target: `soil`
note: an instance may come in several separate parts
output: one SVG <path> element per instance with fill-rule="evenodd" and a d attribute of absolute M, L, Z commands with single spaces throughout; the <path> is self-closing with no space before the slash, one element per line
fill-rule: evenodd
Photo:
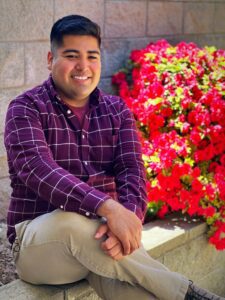
<path fill-rule="evenodd" d="M 5 221 L 0 221 L 0 286 L 8 283 L 18 278 L 13 260 L 11 251 L 10 246 L 6 237 L 6 231 L 7 227 Z"/>

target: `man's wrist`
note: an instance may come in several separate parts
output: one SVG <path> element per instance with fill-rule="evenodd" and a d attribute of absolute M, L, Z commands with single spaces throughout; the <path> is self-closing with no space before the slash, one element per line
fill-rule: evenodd
<path fill-rule="evenodd" d="M 97 212 L 98 215 L 107 219 L 111 216 L 110 215 L 117 211 L 117 210 L 122 208 L 122 205 L 115 201 L 116 200 L 110 199 L 108 199 L 105 201 L 98 207 Z"/>

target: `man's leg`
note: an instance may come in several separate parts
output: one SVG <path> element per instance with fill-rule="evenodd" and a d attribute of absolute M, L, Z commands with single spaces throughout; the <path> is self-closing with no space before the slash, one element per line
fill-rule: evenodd
<path fill-rule="evenodd" d="M 39 217 L 30 222 L 25 229 L 21 240 L 20 251 L 16 261 L 19 276 L 26 281 L 38 284 L 58 284 L 72 282 L 87 277 L 89 270 L 99 276 L 126 282 L 132 285 L 140 286 L 162 300 L 175 300 L 184 299 L 189 284 L 188 280 L 181 275 L 168 271 L 165 266 L 154 260 L 147 254 L 143 248 L 139 249 L 132 254 L 119 261 L 115 261 L 104 253 L 100 248 L 100 241 L 94 239 L 94 235 L 100 223 L 98 220 L 90 220 L 78 214 L 57 210 L 53 212 Z M 17 225 L 18 236 L 24 230 Z"/>
<path fill-rule="evenodd" d="M 113 300 L 125 300 L 123 299 L 132 300 L 138 300 L 136 299 L 145 300 L 157 300 L 157 298 L 152 294 L 143 288 L 139 286 L 133 286 L 126 282 L 122 282 L 118 280 L 104 277 L 102 277 L 94 273 L 90 272 L 89 273 L 86 279 L 87 279 L 90 284 L 96 292 L 102 299 Z"/>

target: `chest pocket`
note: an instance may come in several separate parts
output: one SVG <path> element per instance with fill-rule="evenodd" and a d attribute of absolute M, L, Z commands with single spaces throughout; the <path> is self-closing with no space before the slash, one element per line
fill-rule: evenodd
<path fill-rule="evenodd" d="M 103 130 L 105 131 L 100 131 L 94 132 L 89 134 L 90 152 L 90 160 L 100 164 L 102 165 L 106 165 L 112 163 L 114 156 L 115 150 L 117 146 L 118 140 L 118 133 L 114 133 L 113 134 L 111 130 Z"/>

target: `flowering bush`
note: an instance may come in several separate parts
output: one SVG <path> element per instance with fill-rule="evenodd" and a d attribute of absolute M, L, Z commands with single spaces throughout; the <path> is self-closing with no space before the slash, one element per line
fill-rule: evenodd
<path fill-rule="evenodd" d="M 209 241 L 220 250 L 225 250 L 225 51 L 211 47 L 199 48 L 194 44 L 181 42 L 175 48 L 163 39 L 155 43 L 150 43 L 145 49 L 132 51 L 127 68 L 120 71 L 113 76 L 112 81 L 118 87 L 120 95 L 134 113 L 139 131 L 143 149 L 143 158 L 147 172 L 148 214 L 157 215 L 161 217 L 172 211 L 181 211 L 192 216 L 200 216 L 204 218 L 209 226 Z"/>

